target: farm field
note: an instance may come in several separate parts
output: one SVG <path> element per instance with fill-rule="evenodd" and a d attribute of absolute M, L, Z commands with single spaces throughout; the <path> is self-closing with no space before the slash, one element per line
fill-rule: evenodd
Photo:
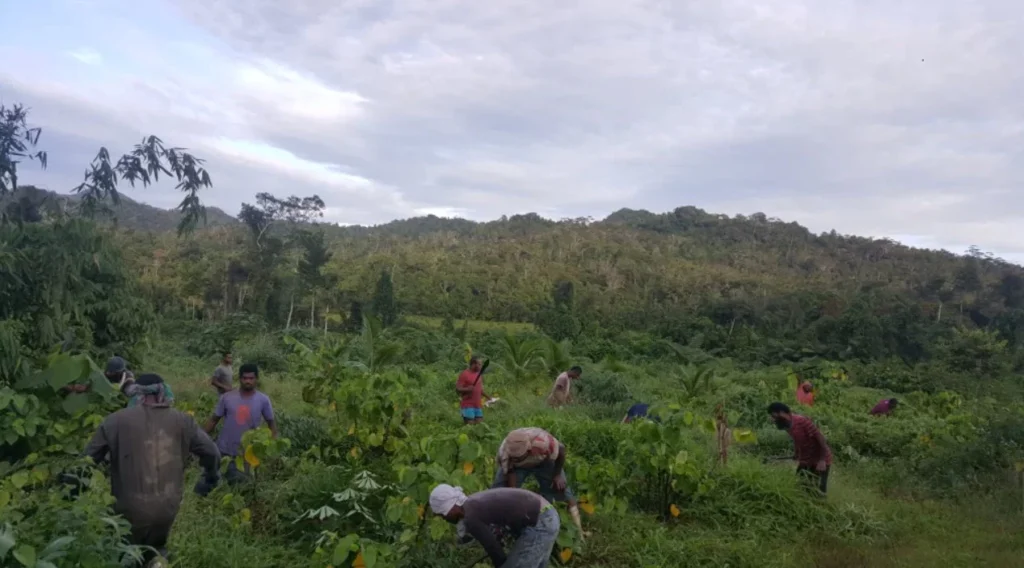
<path fill-rule="evenodd" d="M 509 430 L 531 426 L 546 429 L 566 447 L 565 473 L 582 509 L 582 533 L 559 503 L 560 528 L 551 563 L 579 567 L 1015 567 L 1024 559 L 1024 269 L 973 247 L 963 255 L 907 247 L 889 240 L 821 233 L 759 213 L 729 217 L 686 206 L 662 214 L 623 209 L 598 222 L 585 217 L 552 221 L 530 213 L 482 223 L 428 216 L 369 227 L 320 224 L 325 204 L 317 195 L 280 197 L 265 193 L 205 229 L 199 192 L 211 184 L 198 159 L 151 136 L 115 162 L 102 150 L 76 198 L 18 185 L 15 169 L 39 141 L 23 107 L 0 107 L 0 292 L 0 568 L 101 568 L 138 565 L 167 545 L 170 565 L 186 568 L 465 568 L 490 564 L 478 543 L 457 543 L 455 528 L 430 513 L 429 495 L 442 482 L 476 494 L 495 478 L 495 454 Z M 798 431 L 769 419 L 767 408 L 783 402 L 818 425 L 833 454 L 827 497 L 800 482 L 790 461 Z M 126 226 L 110 223 L 119 181 L 138 182 L 155 171 L 173 172 L 186 198 L 173 212 L 134 204 Z M 483 390 L 499 398 L 478 425 L 464 426 L 454 383 L 474 355 L 489 362 Z M 227 449 L 219 450 L 197 427 L 242 396 L 229 390 L 254 380 L 273 406 L 274 436 L 266 404 L 207 428 Z M 570 405 L 555 410 L 545 402 L 556 376 L 582 366 Z M 169 427 L 197 458 L 166 464 Z M 658 421 L 619 422 L 636 402 L 647 403 Z M 222 474 L 245 482 L 206 487 L 220 451 Z M 870 415 L 881 400 L 900 400 L 889 416 Z M 212 377 L 237 381 L 219 398 Z"/>
<path fill-rule="evenodd" d="M 759 457 L 783 452 L 787 443 L 755 408 L 740 421 L 755 430 L 759 443 L 735 447 L 728 469 L 711 474 L 719 487 L 693 503 L 679 503 L 680 516 L 660 520 L 657 512 L 630 509 L 622 513 L 603 507 L 601 488 L 577 480 L 576 468 L 616 459 L 616 445 L 630 439 L 636 426 L 617 424 L 632 400 L 676 402 L 699 415 L 725 393 L 759 392 L 759 383 L 784 380 L 783 369 L 716 375 L 707 391 L 689 400 L 671 383 L 687 370 L 664 362 L 616 371 L 589 366 L 583 378 L 579 405 L 555 411 L 544 403 L 551 378 L 538 371 L 520 381 L 501 368 L 488 375 L 487 388 L 505 401 L 488 410 L 484 426 L 461 427 L 451 387 L 460 364 L 457 357 L 418 369 L 408 386 L 413 402 L 412 436 L 447 436 L 470 430 L 491 441 L 484 453 L 490 459 L 503 432 L 526 425 L 543 425 L 566 443 L 570 453 L 569 472 L 578 492 L 589 490 L 594 499 L 594 513 L 584 515 L 585 528 L 594 534 L 586 543 L 572 541 L 569 565 L 658 567 L 679 566 L 1016 566 L 1024 547 L 1024 521 L 1015 495 L 941 499 L 913 496 L 919 481 L 903 478 L 899 463 L 922 448 L 892 449 L 896 456 L 850 458 L 848 453 L 866 443 L 841 430 L 847 420 L 898 447 L 904 430 L 922 423 L 930 414 L 923 408 L 906 407 L 904 415 L 876 420 L 867 416 L 868 402 L 890 393 L 831 383 L 811 415 L 823 414 L 821 423 L 838 457 L 827 503 L 819 503 L 799 492 L 790 464 L 764 465 Z M 261 389 L 271 397 L 281 415 L 281 430 L 293 440 L 292 455 L 266 464 L 255 493 L 241 497 L 249 510 L 261 510 L 266 517 L 239 523 L 238 503 L 223 504 L 232 494 L 223 488 L 209 498 L 187 495 L 171 544 L 182 566 L 239 566 L 319 565 L 311 559 L 316 531 L 293 524 L 303 506 L 330 503 L 330 494 L 346 486 L 357 471 L 386 469 L 388 464 L 349 458 L 332 467 L 294 457 L 311 434 L 323 435 L 331 421 L 302 399 L 303 376 L 285 371 L 264 376 Z M 216 362 L 192 358 L 167 344 L 147 358 L 163 369 L 179 395 L 179 407 L 193 410 L 198 418 L 211 409 L 215 401 L 204 372 Z M 440 530 L 440 538 L 417 551 L 418 566 L 463 567 L 482 554 L 478 546 L 453 555 L 449 532 Z M 695 429 L 687 445 L 697 466 L 712 472 L 712 435 Z M 481 487 L 490 479 L 493 466 L 485 458 L 466 484 Z M 619 476 L 628 477 L 629 463 L 619 463 Z"/>

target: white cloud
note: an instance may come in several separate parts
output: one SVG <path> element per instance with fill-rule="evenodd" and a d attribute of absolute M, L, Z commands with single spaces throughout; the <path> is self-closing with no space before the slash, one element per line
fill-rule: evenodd
<path fill-rule="evenodd" d="M 207 152 L 216 201 L 233 210 L 257 191 L 324 195 L 335 219 L 370 224 L 427 211 L 480 219 L 533 210 L 554 217 L 599 216 L 624 206 L 662 210 L 690 204 L 725 213 L 763 212 L 818 229 L 879 236 L 900 235 L 960 251 L 965 242 L 1008 255 L 1024 253 L 1024 240 L 1014 228 L 1024 222 L 1024 98 L 1024 71 L 1017 60 L 1024 51 L 1024 23 L 1011 0 L 870 2 L 855 0 L 729 0 L 700 3 L 626 0 L 539 4 L 528 0 L 412 0 L 372 1 L 172 0 L 180 13 L 209 35 L 168 19 L 152 30 L 140 19 L 116 37 L 74 39 L 102 51 L 109 80 L 93 85 L 39 64 L 16 84 L 68 132 L 86 139 L 137 128 Z M 118 127 L 94 128 L 92 119 L 58 111 L 69 103 L 99 109 Z"/>
<path fill-rule="evenodd" d="M 88 65 L 98 65 L 103 62 L 103 58 L 101 54 L 94 50 L 89 48 L 82 48 L 67 53 L 68 55 L 81 62 Z"/>

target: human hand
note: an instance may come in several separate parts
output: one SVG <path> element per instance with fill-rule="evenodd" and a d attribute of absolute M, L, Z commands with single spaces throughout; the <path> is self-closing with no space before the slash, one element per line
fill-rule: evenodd
<path fill-rule="evenodd" d="M 567 485 L 566 480 L 564 474 L 560 474 L 553 479 L 553 485 L 556 490 L 561 492 L 565 490 Z"/>
<path fill-rule="evenodd" d="M 816 465 L 816 471 L 820 473 L 824 473 L 826 471 L 827 467 L 826 463 L 823 459 L 822 461 L 819 461 Z"/>

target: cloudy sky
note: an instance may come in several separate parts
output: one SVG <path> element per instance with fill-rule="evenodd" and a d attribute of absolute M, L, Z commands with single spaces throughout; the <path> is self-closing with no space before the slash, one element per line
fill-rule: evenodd
<path fill-rule="evenodd" d="M 257 192 L 322 196 L 334 222 L 368 224 L 428 213 L 482 219 L 533 211 L 548 217 L 604 216 L 622 206 L 662 211 L 689 204 L 727 214 L 759 212 L 802 223 L 814 230 L 893 237 L 911 244 L 962 251 L 970 244 L 1024 262 L 1024 75 L 1024 9 L 1014 0 L 584 0 L 572 2 L 513 0 L 35 0 L 5 5 L 0 45 L 0 99 L 29 105 L 51 159 L 48 172 L 26 169 L 21 180 L 64 192 L 75 186 L 99 145 L 122 152 L 148 133 L 205 157 L 215 185 L 204 200 L 233 214 Z M 129 192 L 129 196 L 168 208 L 180 200 L 172 186 Z"/>

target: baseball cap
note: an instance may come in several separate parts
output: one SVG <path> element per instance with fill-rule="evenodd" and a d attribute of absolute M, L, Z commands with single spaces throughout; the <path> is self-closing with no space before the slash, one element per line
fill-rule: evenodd
<path fill-rule="evenodd" d="M 122 357 L 116 356 L 109 359 L 107 363 L 105 373 L 108 374 L 116 374 L 125 372 L 127 368 L 127 363 Z"/>

